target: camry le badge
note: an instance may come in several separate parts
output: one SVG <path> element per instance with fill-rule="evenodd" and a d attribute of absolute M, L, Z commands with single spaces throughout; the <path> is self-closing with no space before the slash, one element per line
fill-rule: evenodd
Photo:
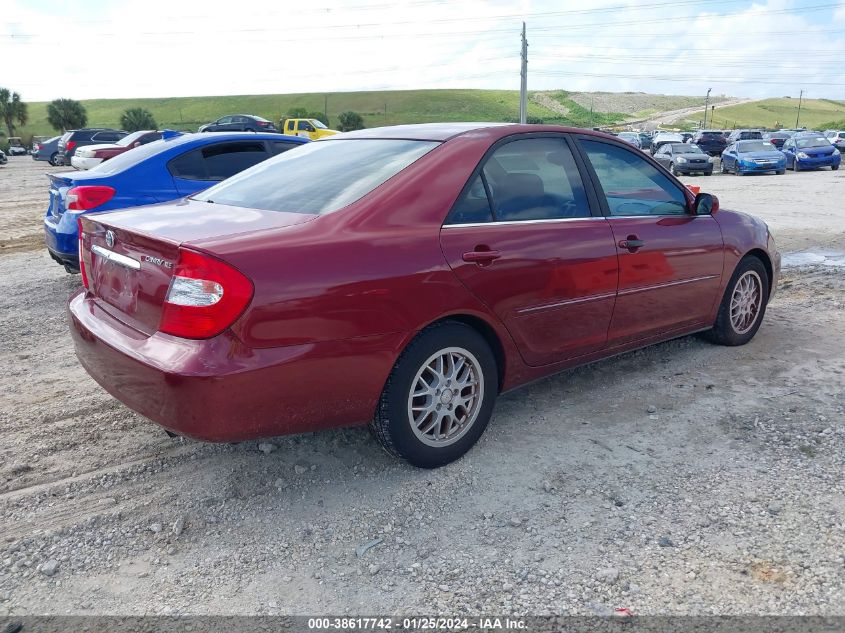
<path fill-rule="evenodd" d="M 105 234 L 105 239 L 106 243 L 109 248 L 113 247 L 115 242 L 115 236 L 112 230 L 107 230 Z"/>

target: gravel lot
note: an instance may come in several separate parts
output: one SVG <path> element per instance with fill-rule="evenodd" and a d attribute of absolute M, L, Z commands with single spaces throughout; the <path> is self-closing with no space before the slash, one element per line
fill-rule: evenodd
<path fill-rule="evenodd" d="M 687 179 L 718 195 L 723 206 L 755 212 L 769 222 L 789 265 L 756 340 L 742 348 L 715 347 L 691 336 L 564 373 L 501 398 L 487 433 L 464 460 L 431 473 L 389 459 L 362 428 L 230 445 L 211 445 L 173 439 L 108 396 L 79 367 L 66 331 L 65 300 L 80 282 L 51 261 L 40 245 L 41 220 L 47 201 L 46 164 L 14 157 L 0 171 L 0 325 L 3 331 L 0 420 L 0 614 L 263 614 L 424 613 L 603 614 L 623 606 L 638 614 L 845 614 L 845 210 L 845 172 Z"/>

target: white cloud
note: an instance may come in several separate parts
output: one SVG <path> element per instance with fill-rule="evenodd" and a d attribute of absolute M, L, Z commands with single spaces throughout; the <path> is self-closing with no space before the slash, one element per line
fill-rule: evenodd
<path fill-rule="evenodd" d="M 520 18 L 529 22 L 529 89 L 624 90 L 700 95 L 710 86 L 716 95 L 763 96 L 796 93 L 802 86 L 811 97 L 845 98 L 845 80 L 839 71 L 845 47 L 842 29 L 845 0 L 836 9 L 795 11 L 824 1 L 764 0 L 760 2 L 642 0 L 620 4 L 620 0 L 589 0 L 576 6 L 551 0 L 498 1 L 494 0 L 317 0 L 307 5 L 267 0 L 220 4 L 199 0 L 103 1 L 34 5 L 26 0 L 5 0 L 0 27 L 0 59 L 4 60 L 3 84 L 22 93 L 28 101 L 62 98 L 144 97 L 450 87 L 518 88 Z"/>

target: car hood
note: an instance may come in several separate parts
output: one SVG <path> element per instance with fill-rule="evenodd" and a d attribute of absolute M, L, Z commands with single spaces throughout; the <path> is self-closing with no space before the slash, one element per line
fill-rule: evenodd
<path fill-rule="evenodd" d="M 779 151 L 759 151 L 755 152 L 749 152 L 739 153 L 738 155 L 740 159 L 771 159 L 775 160 L 784 158 L 784 154 Z"/>

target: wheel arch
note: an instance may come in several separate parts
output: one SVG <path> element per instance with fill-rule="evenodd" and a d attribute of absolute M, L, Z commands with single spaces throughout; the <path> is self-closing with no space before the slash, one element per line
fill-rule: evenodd
<path fill-rule="evenodd" d="M 411 340 L 414 340 L 419 333 L 433 326 L 447 322 L 457 322 L 469 326 L 479 333 L 485 340 L 493 353 L 497 367 L 498 389 L 500 393 L 504 386 L 507 356 L 503 342 L 499 333 L 488 321 L 477 315 L 466 313 L 456 313 L 442 316 L 420 328 Z M 410 339 L 403 348 L 410 344 Z"/>
<path fill-rule="evenodd" d="M 767 275 L 769 290 L 769 295 L 771 296 L 773 292 L 774 272 L 771 259 L 768 253 L 764 250 L 760 248 L 756 248 L 746 252 L 742 259 L 749 257 L 754 257 L 760 260 L 764 266 Z"/>

